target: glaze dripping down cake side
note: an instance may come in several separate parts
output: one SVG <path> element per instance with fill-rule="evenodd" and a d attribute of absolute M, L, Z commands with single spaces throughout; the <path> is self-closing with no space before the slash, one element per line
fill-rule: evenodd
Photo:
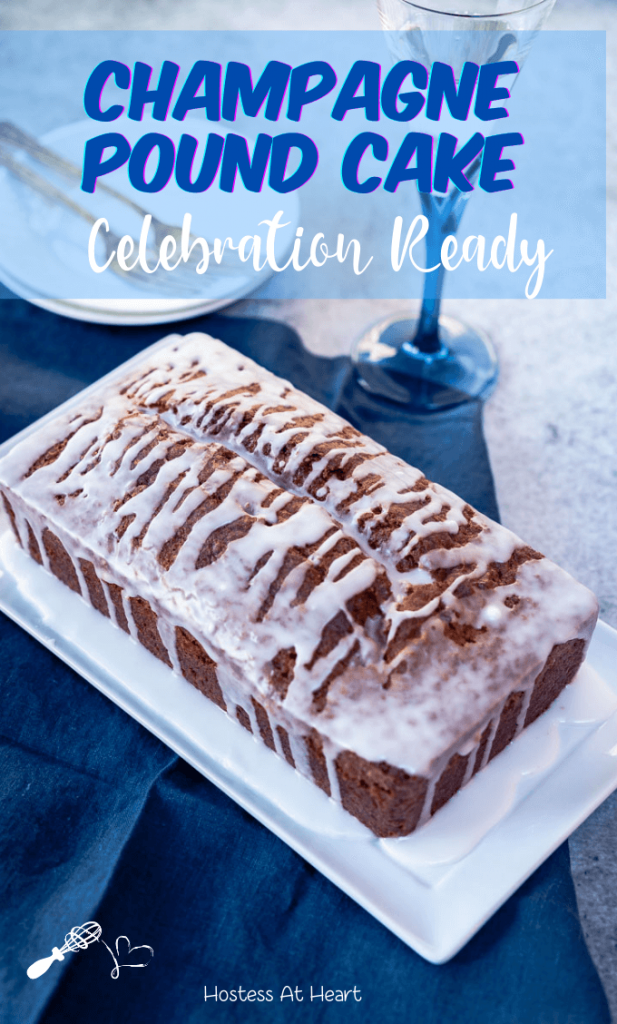
<path fill-rule="evenodd" d="M 554 701 L 579 668 L 596 621 L 597 605 L 589 591 L 519 539 L 410 467 L 308 396 L 214 339 L 197 334 L 171 337 L 118 384 L 101 386 L 87 403 L 21 441 L 0 463 L 3 505 L 19 544 L 39 563 L 326 792 L 380 836 L 404 836 L 424 822 Z"/>

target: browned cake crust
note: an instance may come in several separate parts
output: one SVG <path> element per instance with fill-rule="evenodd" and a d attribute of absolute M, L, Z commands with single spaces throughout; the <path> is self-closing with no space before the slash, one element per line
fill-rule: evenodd
<path fill-rule="evenodd" d="M 120 387 L 102 389 L 99 400 L 19 444 L 0 464 L 3 504 L 17 539 L 30 556 L 297 769 L 379 836 L 405 836 L 433 814 L 555 700 L 580 668 L 598 609 L 590 593 L 517 538 L 392 456 L 315 402 L 212 339 L 196 334 L 152 357 Z"/>

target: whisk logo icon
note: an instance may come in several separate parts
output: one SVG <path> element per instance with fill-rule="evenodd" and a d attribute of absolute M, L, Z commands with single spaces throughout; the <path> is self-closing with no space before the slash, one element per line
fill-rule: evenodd
<path fill-rule="evenodd" d="M 62 948 L 54 947 L 50 956 L 41 959 L 32 964 L 27 971 L 28 977 L 33 980 L 39 978 L 47 971 L 54 961 L 64 961 L 64 953 L 87 949 L 90 944 L 100 940 L 110 954 L 114 962 L 114 966 L 111 972 L 111 978 L 115 980 L 119 978 L 120 968 L 125 967 L 146 967 L 154 955 L 154 950 L 150 945 L 131 946 L 128 936 L 122 935 L 117 937 L 115 945 L 115 953 L 101 937 L 102 931 L 101 925 L 94 921 L 90 921 L 72 929 L 65 937 L 65 941 Z M 143 959 L 142 951 L 148 951 L 149 955 L 145 962 L 120 963 L 120 957 L 130 958 L 131 954 L 141 954 L 139 958 Z M 120 945 L 123 940 L 126 945 L 126 950 L 121 954 Z"/>
<path fill-rule="evenodd" d="M 65 937 L 65 942 L 61 948 L 53 947 L 52 954 L 33 963 L 27 970 L 27 974 L 30 979 L 37 979 L 47 971 L 54 961 L 64 961 L 64 953 L 85 949 L 92 943 L 98 941 L 102 933 L 102 928 L 97 922 L 91 921 L 72 929 Z"/>

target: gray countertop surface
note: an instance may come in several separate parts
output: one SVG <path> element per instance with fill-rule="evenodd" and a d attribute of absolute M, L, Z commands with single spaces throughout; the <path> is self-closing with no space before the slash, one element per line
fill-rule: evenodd
<path fill-rule="evenodd" d="M 617 3 L 612 0 L 559 0 L 547 26 L 552 29 L 607 31 L 608 97 L 607 148 L 607 300 L 445 300 L 444 310 L 488 331 L 500 358 L 500 383 L 485 408 L 485 429 L 503 522 L 591 588 L 599 596 L 602 618 L 617 628 L 617 292 Z M 5 0 L 0 9 L 0 29 L 378 29 L 379 23 L 373 0 L 259 0 L 131 0 Z M 617 1022 L 617 793 L 607 800 L 570 838 L 572 866 L 583 927 Z M 252 298 L 229 309 L 235 315 L 263 315 L 292 324 L 310 350 L 329 355 L 347 352 L 361 330 L 384 314 L 404 309 L 402 302 L 370 300 L 300 300 L 275 302 Z"/>

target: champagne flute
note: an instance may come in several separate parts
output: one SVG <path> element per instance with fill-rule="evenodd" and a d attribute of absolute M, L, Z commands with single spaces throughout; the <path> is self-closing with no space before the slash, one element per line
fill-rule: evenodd
<path fill-rule="evenodd" d="M 496 383 L 498 372 L 497 359 L 490 341 L 482 332 L 440 312 L 445 269 L 441 263 L 441 247 L 445 238 L 456 233 L 471 192 L 462 192 L 451 182 L 445 195 L 420 192 L 420 205 L 429 225 L 425 238 L 427 268 L 438 266 L 437 270 L 425 274 L 422 304 L 419 316 L 392 315 L 369 328 L 356 344 L 351 354 L 362 385 L 369 391 L 423 412 L 435 411 L 488 395 Z M 534 38 L 553 7 L 554 0 L 386 0 L 376 0 L 393 61 L 414 60 L 430 69 L 435 60 L 452 66 L 457 86 L 466 60 L 481 65 L 501 61 L 515 61 L 520 71 Z M 471 115 L 466 123 L 452 120 L 444 103 L 438 129 L 460 136 L 462 127 L 470 134 L 479 129 L 485 136 L 503 125 L 501 120 L 481 122 L 474 129 Z M 482 154 L 464 172 L 471 185 L 478 179 Z M 503 76 L 499 83 L 510 89 L 517 75 Z"/>

